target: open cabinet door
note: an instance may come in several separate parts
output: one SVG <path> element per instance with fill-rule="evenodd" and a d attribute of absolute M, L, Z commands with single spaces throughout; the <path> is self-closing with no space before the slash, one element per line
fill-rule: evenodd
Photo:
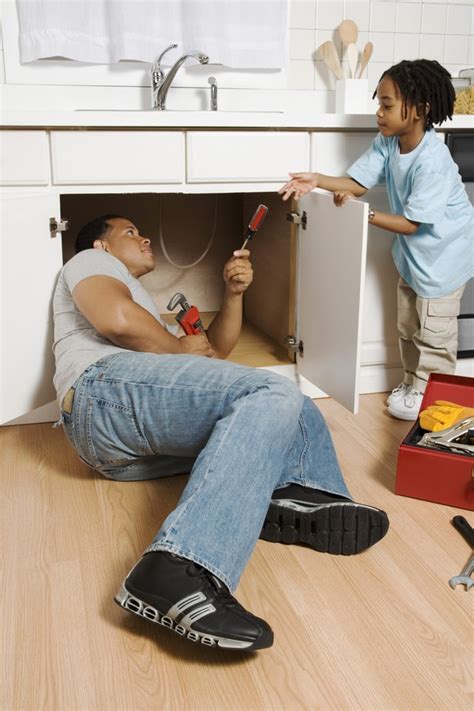
<path fill-rule="evenodd" d="M 60 205 L 58 194 L 45 193 L 27 193 L 1 196 L 0 293 L 0 424 L 4 424 L 30 411 L 54 400 L 56 396 L 53 386 L 54 358 L 51 350 L 53 335 L 51 302 L 57 275 L 62 265 L 61 239 L 57 237 L 52 240 L 49 225 L 50 217 L 59 218 Z"/>
<path fill-rule="evenodd" d="M 306 230 L 300 225 L 298 232 L 296 329 L 298 341 L 303 342 L 303 353 L 297 355 L 297 372 L 354 413 L 358 411 L 358 400 L 363 302 L 367 241 L 368 203 L 352 200 L 341 207 L 334 206 L 332 194 L 317 190 L 299 199 L 299 214 L 306 213 Z"/>

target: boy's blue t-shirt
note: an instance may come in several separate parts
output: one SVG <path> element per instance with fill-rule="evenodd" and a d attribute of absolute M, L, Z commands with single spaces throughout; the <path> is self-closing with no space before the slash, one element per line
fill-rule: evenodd
<path fill-rule="evenodd" d="M 408 219 L 421 223 L 416 233 L 409 236 L 397 234 L 393 245 L 392 254 L 397 268 L 401 276 L 418 295 L 429 298 L 443 297 L 466 283 L 474 273 L 474 209 L 469 200 L 457 167 L 447 147 L 436 135 L 435 130 L 428 130 L 416 148 L 408 154 L 400 154 L 398 137 L 384 137 L 379 133 L 370 147 L 347 171 L 348 175 L 367 188 L 386 183 L 391 209 L 394 214 L 403 215 Z"/>

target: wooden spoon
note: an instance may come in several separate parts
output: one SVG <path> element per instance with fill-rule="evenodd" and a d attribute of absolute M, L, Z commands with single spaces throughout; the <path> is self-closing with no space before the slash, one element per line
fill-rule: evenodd
<path fill-rule="evenodd" d="M 372 42 L 367 42 L 364 47 L 362 52 L 361 57 L 360 69 L 358 74 L 358 78 L 361 78 L 364 71 L 372 55 L 373 50 L 373 46 Z"/>
<path fill-rule="evenodd" d="M 358 51 L 356 46 L 354 43 L 350 43 L 347 47 L 346 54 L 349 66 L 350 74 L 350 78 L 355 78 L 356 71 L 358 60 Z"/>
<path fill-rule="evenodd" d="M 358 35 L 358 28 L 356 24 L 353 20 L 347 19 L 342 21 L 338 28 L 338 33 L 343 45 L 347 46 L 352 43 L 356 43 Z"/>
<path fill-rule="evenodd" d="M 342 69 L 337 52 L 336 48 L 334 44 L 330 39 L 321 45 L 318 50 L 322 58 L 326 65 L 335 75 L 337 79 L 343 79 L 343 74 Z"/>

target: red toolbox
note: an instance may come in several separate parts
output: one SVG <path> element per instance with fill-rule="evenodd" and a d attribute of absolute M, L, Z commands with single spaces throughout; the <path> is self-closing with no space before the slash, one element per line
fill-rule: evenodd
<path fill-rule="evenodd" d="M 422 446 L 417 444 L 426 431 L 422 429 L 417 421 L 400 446 L 397 465 L 395 494 L 446 504 L 457 507 L 474 510 L 474 456 L 467 454 L 453 453 L 434 448 Z M 424 409 L 438 400 L 444 400 L 474 408 L 474 378 L 439 374 L 432 374 L 429 379 L 420 410 Z"/>

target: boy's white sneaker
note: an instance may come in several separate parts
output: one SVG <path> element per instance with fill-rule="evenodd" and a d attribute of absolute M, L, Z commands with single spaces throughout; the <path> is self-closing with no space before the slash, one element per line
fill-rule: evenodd
<path fill-rule="evenodd" d="M 400 400 L 406 396 L 409 393 L 413 386 L 402 382 L 396 388 L 392 390 L 391 394 L 387 397 L 386 404 L 387 406 L 396 401 Z"/>
<path fill-rule="evenodd" d="M 409 392 L 402 398 L 391 402 L 388 407 L 388 412 L 393 416 L 399 419 L 413 421 L 417 420 L 419 411 L 423 398 L 423 393 L 410 388 Z"/>

